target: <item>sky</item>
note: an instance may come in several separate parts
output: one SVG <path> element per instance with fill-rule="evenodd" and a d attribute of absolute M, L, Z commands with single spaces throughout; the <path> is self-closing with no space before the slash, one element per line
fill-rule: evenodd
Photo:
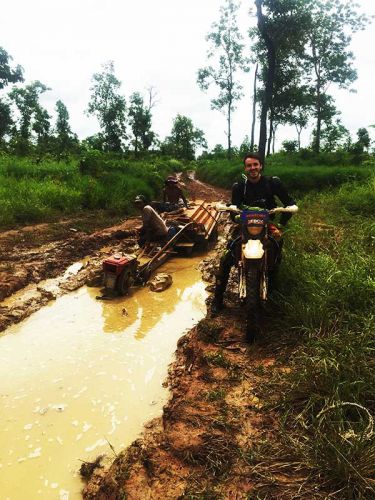
<path fill-rule="evenodd" d="M 215 91 L 202 92 L 196 83 L 198 69 L 208 64 L 207 53 L 209 46 L 205 38 L 213 22 L 217 21 L 223 0 L 106 0 L 1 0 L 0 44 L 13 58 L 13 63 L 23 66 L 26 84 L 38 79 L 52 89 L 41 97 L 41 102 L 53 116 L 56 100 L 62 100 L 69 110 L 71 128 L 82 139 L 99 131 L 97 120 L 85 114 L 89 100 L 93 74 L 101 71 L 103 63 L 114 60 L 115 75 L 122 83 L 121 92 L 128 98 L 135 90 L 146 96 L 148 87 L 152 86 L 157 92 L 156 104 L 153 110 L 153 129 L 162 140 L 170 133 L 173 121 L 177 114 L 185 115 L 192 119 L 194 125 L 203 130 L 210 149 L 219 143 L 226 145 L 226 119 L 223 113 L 212 110 L 210 102 Z M 358 77 L 354 85 L 356 93 L 331 88 L 341 115 L 341 120 L 354 136 L 358 128 L 375 124 L 374 106 L 375 100 L 375 22 L 364 31 L 354 35 L 352 45 Z M 250 136 L 252 83 L 254 68 L 249 73 L 240 75 L 244 88 L 244 96 L 238 104 L 232 123 L 232 143 L 239 146 L 246 135 Z M 247 28 L 254 19 L 247 14 L 254 1 L 242 1 L 238 23 L 248 48 Z M 296 131 L 287 127 L 278 132 L 277 147 L 285 139 L 296 139 Z M 359 0 L 360 10 L 370 15 L 375 15 L 375 2 L 371 0 Z M 304 133 L 303 143 L 309 143 L 309 133 Z"/>

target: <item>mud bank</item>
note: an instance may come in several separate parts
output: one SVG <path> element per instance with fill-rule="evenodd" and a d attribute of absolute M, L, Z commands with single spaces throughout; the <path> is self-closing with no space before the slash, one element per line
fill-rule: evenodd
<path fill-rule="evenodd" d="M 162 419 L 156 419 L 149 424 L 142 438 L 136 441 L 116 458 L 109 470 L 97 469 L 83 493 L 84 499 L 100 499 L 105 500 L 122 498 L 133 499 L 191 498 L 234 499 L 251 498 L 252 493 L 267 491 L 267 496 L 256 498 L 293 498 L 306 480 L 306 476 L 300 471 L 287 469 L 283 460 L 273 464 L 272 473 L 269 467 L 272 457 L 262 464 L 267 452 L 268 445 L 274 438 L 279 426 L 277 416 L 269 406 L 271 397 L 262 386 L 271 373 L 275 376 L 285 368 L 274 357 L 274 346 L 262 343 L 250 348 L 244 341 L 242 312 L 232 303 L 230 309 L 219 319 L 204 319 L 191 331 L 179 341 L 175 362 L 169 372 L 168 384 L 171 391 L 171 397 L 164 409 Z"/>
<path fill-rule="evenodd" d="M 167 382 L 171 395 L 161 418 L 154 419 L 147 425 L 142 437 L 118 455 L 110 467 L 97 468 L 83 491 L 84 499 L 112 500 L 123 498 L 134 500 L 147 499 L 237 499 L 260 498 L 284 499 L 299 498 L 325 498 L 310 481 L 309 474 L 300 463 L 294 465 L 282 447 L 275 457 L 275 443 L 281 442 L 279 415 L 275 408 L 280 397 L 278 384 L 272 385 L 287 370 L 288 348 L 280 346 L 279 339 L 268 337 L 266 331 L 254 346 L 246 344 L 244 331 L 245 319 L 243 309 L 237 304 L 233 281 L 226 296 L 226 307 L 222 315 L 213 319 L 208 316 L 179 341 L 175 361 L 170 368 Z M 202 269 L 205 280 L 212 279 L 217 257 L 205 261 Z"/>

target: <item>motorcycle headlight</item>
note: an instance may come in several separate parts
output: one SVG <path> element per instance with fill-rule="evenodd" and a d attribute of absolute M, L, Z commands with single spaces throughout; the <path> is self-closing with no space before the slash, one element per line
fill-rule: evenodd
<path fill-rule="evenodd" d="M 263 229 L 263 226 L 247 226 L 247 230 L 249 235 L 253 236 L 257 236 L 260 235 Z"/>

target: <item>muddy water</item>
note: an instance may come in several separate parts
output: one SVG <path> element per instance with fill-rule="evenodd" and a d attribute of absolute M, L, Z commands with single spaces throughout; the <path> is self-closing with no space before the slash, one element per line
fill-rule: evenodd
<path fill-rule="evenodd" d="M 163 267 L 161 271 L 172 273 L 174 282 L 171 287 L 162 293 L 154 293 L 145 288 L 133 292 L 131 297 L 121 298 L 110 301 L 97 301 L 98 289 L 82 288 L 76 292 L 62 297 L 36 313 L 27 320 L 9 329 L 0 339 L 0 498 L 16 500 L 51 499 L 79 499 L 82 485 L 77 472 L 81 464 L 80 460 L 93 460 L 100 454 L 114 455 L 111 446 L 117 452 L 132 442 L 140 433 L 145 422 L 160 414 L 169 394 L 162 386 L 179 337 L 204 315 L 206 293 L 197 268 L 198 258 L 174 259 Z"/>

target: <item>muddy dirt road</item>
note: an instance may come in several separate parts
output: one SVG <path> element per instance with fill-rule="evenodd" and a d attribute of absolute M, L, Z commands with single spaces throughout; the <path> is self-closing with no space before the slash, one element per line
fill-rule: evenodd
<path fill-rule="evenodd" d="M 139 217 L 129 217 L 110 227 L 101 228 L 104 222 L 99 220 L 96 213 L 92 217 L 80 218 L 49 224 L 38 224 L 0 233 L 0 332 L 12 324 L 22 320 L 58 296 L 78 288 L 85 283 L 90 284 L 98 275 L 103 258 L 120 247 L 122 251 L 131 252 L 136 249 L 136 228 L 140 223 Z M 191 179 L 185 179 L 190 201 L 205 199 L 211 201 L 226 199 L 228 193 Z M 80 259 L 86 259 L 83 266 L 68 268 Z"/>
<path fill-rule="evenodd" d="M 94 464 L 84 464 L 82 474 L 87 482 L 82 496 L 88 499 L 180 499 L 323 498 L 300 464 L 294 464 L 282 453 L 270 456 L 270 443 L 278 437 L 279 427 L 278 417 L 274 410 L 275 394 L 270 383 L 286 370 L 287 348 L 280 347 L 277 340 L 265 336 L 253 347 L 245 343 L 243 313 L 229 289 L 223 314 L 215 319 L 205 318 L 179 341 L 175 361 L 169 370 L 168 383 L 171 395 L 161 417 L 148 423 L 142 436 L 127 449 L 117 454 L 112 466 L 100 467 L 100 459 Z M 0 331 L 12 324 L 20 321 L 55 298 L 97 278 L 103 258 L 121 245 L 121 249 L 131 251 L 136 248 L 135 228 L 139 223 L 138 218 L 129 218 L 116 225 L 92 231 L 76 230 L 82 221 L 66 221 L 58 225 L 40 225 L 2 233 L 0 240 Z M 187 179 L 186 184 L 190 200 L 201 199 L 216 201 L 228 199 L 228 192 Z M 214 262 L 207 260 L 202 265 L 203 276 L 211 282 Z M 224 240 L 219 238 L 218 249 L 223 246 Z M 226 227 L 225 221 L 220 230 L 225 233 Z M 71 265 L 80 260 L 79 267 Z M 95 222 L 91 221 L 90 226 L 95 229 Z"/>

